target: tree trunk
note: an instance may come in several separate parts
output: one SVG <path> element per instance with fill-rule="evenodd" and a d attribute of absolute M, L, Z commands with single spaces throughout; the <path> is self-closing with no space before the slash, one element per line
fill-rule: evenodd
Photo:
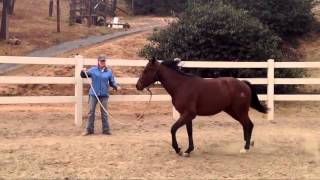
<path fill-rule="evenodd" d="M 49 5 L 49 17 L 53 17 L 53 11 L 54 1 L 52 0 L 50 0 Z"/>
<path fill-rule="evenodd" d="M 10 4 L 10 0 L 3 0 L 2 18 L 1 22 L 0 39 L 1 40 L 7 40 L 9 37 L 8 24 L 9 26 L 8 12 Z"/>
<path fill-rule="evenodd" d="M 117 0 L 113 0 L 112 3 L 112 11 L 114 17 L 115 15 L 115 14 L 117 7 Z"/>
<path fill-rule="evenodd" d="M 132 10 L 132 16 L 136 15 L 135 14 L 135 4 L 134 0 L 132 0 L 132 8 L 131 6 Z"/>
<path fill-rule="evenodd" d="M 73 0 L 69 0 L 69 9 L 70 7 L 69 14 L 69 26 L 70 26 L 74 25 L 75 21 L 75 1 Z"/>
<path fill-rule="evenodd" d="M 88 22 L 88 27 L 91 27 L 92 23 L 92 5 L 91 1 L 87 1 L 87 6 L 88 10 L 87 8 L 88 14 L 88 19 L 86 20 L 88 20 L 87 24 Z"/>
<path fill-rule="evenodd" d="M 9 7 L 9 13 L 11 16 L 14 12 L 15 0 L 10 0 Z"/>
<path fill-rule="evenodd" d="M 57 32 L 60 33 L 61 32 L 60 27 L 60 0 L 57 0 Z"/>

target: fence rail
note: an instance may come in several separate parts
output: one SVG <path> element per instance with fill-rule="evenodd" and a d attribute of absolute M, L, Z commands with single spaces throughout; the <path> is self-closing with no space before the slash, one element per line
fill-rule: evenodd
<path fill-rule="evenodd" d="M 73 58 L 59 58 L 37 57 L 26 57 L 4 56 L 0 56 L 0 63 L 15 64 L 32 64 L 55 65 L 69 65 L 75 67 L 75 77 L 69 77 L 17 76 L 0 76 L 0 84 L 71 84 L 75 85 L 75 96 L 4 96 L 0 97 L 0 104 L 42 103 L 75 103 L 75 124 L 81 127 L 82 121 L 82 108 L 83 102 L 87 101 L 88 97 L 83 95 L 83 84 L 87 84 L 91 81 L 83 79 L 79 76 L 81 70 L 84 65 L 95 65 L 97 60 L 93 59 L 83 58 L 80 56 Z M 275 62 L 271 59 L 266 62 L 222 62 L 193 61 L 183 62 L 183 67 L 190 68 L 265 68 L 268 72 L 266 78 L 239 78 L 242 80 L 247 80 L 254 84 L 263 84 L 267 85 L 267 94 L 259 95 L 259 99 L 266 101 L 269 108 L 268 119 L 273 121 L 274 117 L 274 101 L 320 101 L 320 94 L 282 94 L 280 95 L 274 94 L 274 85 L 313 84 L 320 84 L 320 78 L 274 78 L 274 70 L 277 68 L 320 68 L 320 62 Z M 147 64 L 147 60 L 135 60 L 111 59 L 107 61 L 107 66 L 143 67 Z M 113 95 L 109 98 L 111 102 L 134 102 L 138 101 L 145 102 L 149 100 L 149 95 Z M 120 84 L 132 85 L 137 83 L 138 78 L 134 77 L 124 77 L 116 79 Z M 171 101 L 170 95 L 154 95 L 151 101 Z M 178 114 L 173 111 L 174 116 Z"/>

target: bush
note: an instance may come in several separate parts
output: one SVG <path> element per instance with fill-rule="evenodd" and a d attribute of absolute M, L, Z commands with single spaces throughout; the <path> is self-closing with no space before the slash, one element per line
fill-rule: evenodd
<path fill-rule="evenodd" d="M 149 38 L 150 44 L 146 45 L 140 52 L 140 55 L 149 58 L 153 56 L 159 59 L 172 59 L 178 56 L 184 60 L 207 60 L 214 61 L 218 60 L 237 61 L 265 61 L 270 58 L 280 59 L 282 56 L 279 50 L 281 39 L 275 33 L 271 31 L 256 18 L 251 16 L 243 10 L 236 9 L 235 7 L 218 2 L 200 5 L 196 5 L 192 8 L 188 8 L 187 10 L 177 21 L 170 24 L 168 28 L 157 31 Z M 225 70 L 219 69 L 185 69 L 188 71 L 199 75 L 203 77 L 228 76 L 241 77 L 266 77 L 266 69 L 257 70 L 247 69 L 229 69 Z M 276 76 L 295 77 L 302 75 L 301 71 L 295 70 L 276 70 Z M 281 88 L 277 92 L 285 91 L 287 88 Z M 295 87 L 288 89 L 291 91 Z"/>
<path fill-rule="evenodd" d="M 178 21 L 174 22 L 166 29 L 154 33 L 149 39 L 151 43 L 144 48 L 140 54 L 146 57 L 155 56 L 161 59 L 172 58 L 178 56 L 186 60 L 201 60 L 205 59 L 212 60 L 228 60 L 232 61 L 245 60 L 264 60 L 279 57 L 281 53 L 279 52 L 278 48 L 281 41 L 279 37 L 272 32 L 266 27 L 261 24 L 257 18 L 252 17 L 245 12 L 234 8 L 234 7 L 220 3 L 211 3 L 204 5 L 197 5 L 189 9 L 180 17 Z"/>
<path fill-rule="evenodd" d="M 313 0 L 223 0 L 226 2 L 230 3 L 236 7 L 241 8 L 248 11 L 252 16 L 256 17 L 264 24 L 277 33 L 280 37 L 287 37 L 299 35 L 309 31 L 313 20 L 312 5 L 313 7 Z"/>
<path fill-rule="evenodd" d="M 135 14 L 142 15 L 152 14 L 161 15 L 171 15 L 172 12 L 174 12 L 178 13 L 183 11 L 186 7 L 187 3 L 188 0 L 134 0 L 134 2 Z M 126 3 L 128 7 L 131 7 L 132 3 L 132 0 L 126 0 Z"/>
<path fill-rule="evenodd" d="M 268 26 L 270 30 L 272 30 L 282 37 L 285 38 L 293 36 L 298 36 L 305 33 L 309 31 L 314 18 L 313 19 L 312 7 L 317 4 L 317 0 L 222 0 L 225 4 L 230 4 L 239 9 L 242 9 L 246 11 L 251 15 L 258 18 L 264 25 Z M 221 0 L 195 0 L 195 3 L 206 3 Z"/>
<path fill-rule="evenodd" d="M 285 38 L 286 37 L 297 36 L 309 31 L 313 21 L 313 17 L 312 8 L 314 4 L 318 3 L 318 0 L 193 0 L 194 4 L 209 3 L 221 1 L 227 4 L 230 4 L 238 8 L 242 9 L 246 11 L 251 15 L 258 18 L 261 22 L 275 32 L 281 37 Z M 137 14 L 146 14 L 169 15 L 173 12 L 179 13 L 185 10 L 190 0 L 134 0 L 135 12 Z M 126 0 L 127 5 L 131 7 L 132 0 Z M 188 5 L 193 6 L 191 4 Z"/>

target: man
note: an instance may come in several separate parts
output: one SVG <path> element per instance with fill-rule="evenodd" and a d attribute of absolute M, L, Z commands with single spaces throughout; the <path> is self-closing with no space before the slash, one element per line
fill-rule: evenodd
<path fill-rule="evenodd" d="M 90 88 L 89 93 L 89 103 L 88 122 L 86 130 L 83 134 L 84 136 L 89 135 L 94 133 L 94 129 L 95 111 L 98 101 L 94 93 L 95 90 L 95 92 L 105 109 L 107 109 L 107 104 L 109 96 L 109 84 L 113 89 L 118 90 L 120 90 L 120 86 L 118 86 L 115 80 L 111 70 L 107 68 L 106 63 L 106 57 L 105 55 L 101 55 L 97 58 L 98 62 L 98 65 L 89 69 L 83 68 L 81 74 L 80 74 L 82 78 L 86 78 L 85 72 L 87 73 L 88 77 L 92 79 L 92 85 L 94 89 Z M 104 111 L 102 107 L 100 107 L 102 123 L 102 133 L 107 135 L 111 135 L 110 129 L 108 121 L 108 116 L 106 112 Z"/>

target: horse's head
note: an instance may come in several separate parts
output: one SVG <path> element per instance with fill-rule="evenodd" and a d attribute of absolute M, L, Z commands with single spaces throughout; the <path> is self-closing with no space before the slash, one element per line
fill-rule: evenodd
<path fill-rule="evenodd" d="M 155 82 L 158 81 L 157 71 L 158 71 L 160 64 L 154 57 L 152 58 L 151 58 L 141 74 L 139 79 L 136 85 L 137 90 L 141 91 L 145 88 L 149 86 Z"/>

